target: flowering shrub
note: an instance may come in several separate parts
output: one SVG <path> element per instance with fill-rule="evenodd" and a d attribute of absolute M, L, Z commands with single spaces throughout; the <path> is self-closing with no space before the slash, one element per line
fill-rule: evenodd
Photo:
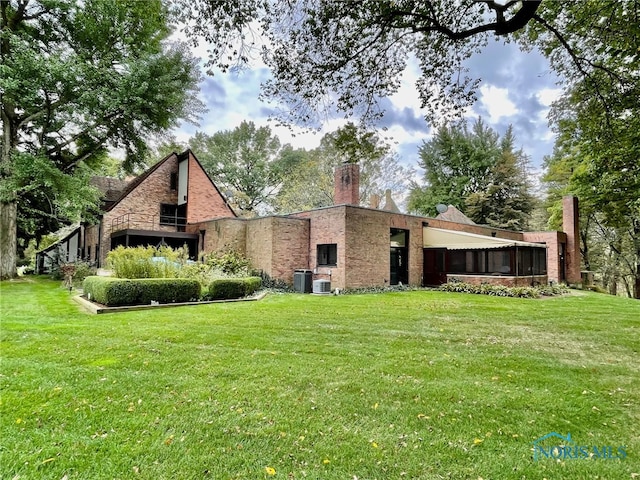
<path fill-rule="evenodd" d="M 541 296 L 548 296 L 559 295 L 569 292 L 566 286 L 556 284 L 552 286 L 547 285 L 531 287 L 526 286 L 510 287 L 499 285 L 493 285 L 484 283 L 479 285 L 453 281 L 439 286 L 439 291 L 477 294 L 481 294 L 493 296 L 527 298 L 538 298 Z"/>

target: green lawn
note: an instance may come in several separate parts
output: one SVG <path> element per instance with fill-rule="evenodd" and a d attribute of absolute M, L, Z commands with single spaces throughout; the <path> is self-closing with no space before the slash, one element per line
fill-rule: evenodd
<path fill-rule="evenodd" d="M 1 479 L 360 479 L 633 479 L 640 475 L 640 301 L 581 292 L 569 296 L 538 300 L 489 297 L 427 291 L 330 297 L 270 294 L 260 302 L 233 303 L 98 315 L 85 314 L 57 282 L 34 279 L 2 283 L 0 461 Z M 551 432 L 570 434 L 577 446 L 624 449 L 626 458 L 534 459 L 534 440 Z"/>

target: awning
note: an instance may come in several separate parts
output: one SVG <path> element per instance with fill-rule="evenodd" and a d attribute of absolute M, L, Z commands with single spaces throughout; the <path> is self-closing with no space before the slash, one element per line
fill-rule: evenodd
<path fill-rule="evenodd" d="M 480 249 L 503 248 L 511 246 L 546 248 L 546 244 L 534 243 L 507 239 L 463 232 L 430 227 L 423 227 L 423 246 L 426 248 L 468 249 Z"/>

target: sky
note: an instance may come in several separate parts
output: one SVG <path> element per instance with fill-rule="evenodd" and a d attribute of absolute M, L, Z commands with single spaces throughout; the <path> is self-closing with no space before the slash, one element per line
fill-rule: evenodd
<path fill-rule="evenodd" d="M 530 158 L 531 172 L 535 180 L 541 174 L 543 157 L 552 153 L 554 139 L 547 117 L 550 104 L 560 93 L 555 75 L 551 71 L 545 58 L 537 52 L 523 52 L 515 45 L 495 41 L 467 62 L 471 74 L 481 78 L 477 102 L 467 112 L 467 117 L 472 121 L 481 116 L 485 122 L 502 136 L 509 124 L 513 126 L 516 143 Z M 244 120 L 252 120 L 257 126 L 268 125 L 283 144 L 289 143 L 296 148 L 315 148 L 324 134 L 332 131 L 350 120 L 339 118 L 328 120 L 319 132 L 309 132 L 277 126 L 268 119 L 273 106 L 258 100 L 260 84 L 271 76 L 269 70 L 259 65 L 239 72 L 218 73 L 213 76 L 203 76 L 200 95 L 208 110 L 199 121 L 199 126 L 183 123 L 174 133 L 178 141 L 185 142 L 199 130 L 209 135 L 222 130 L 232 130 Z M 415 168 L 420 177 L 418 147 L 431 138 L 432 130 L 424 119 L 414 81 L 419 74 L 417 66 L 410 64 L 403 75 L 399 91 L 385 102 L 389 107 L 377 126 L 386 130 L 382 133 L 392 141 L 401 164 Z M 194 55 L 203 57 L 205 49 L 201 47 L 193 51 Z"/>

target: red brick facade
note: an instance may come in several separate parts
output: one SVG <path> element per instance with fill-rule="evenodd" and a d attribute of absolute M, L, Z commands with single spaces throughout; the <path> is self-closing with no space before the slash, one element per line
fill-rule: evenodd
<path fill-rule="evenodd" d="M 285 216 L 273 216 L 250 219 L 238 219 L 193 154 L 188 151 L 182 154 L 171 154 L 131 183 L 120 198 L 103 215 L 101 224 L 84 228 L 84 254 L 102 265 L 111 246 L 112 236 L 125 230 L 155 238 L 163 238 L 163 232 L 171 233 L 179 241 L 183 236 L 197 246 L 197 253 L 235 250 L 245 254 L 256 268 L 273 278 L 293 284 L 294 270 L 309 269 L 313 271 L 313 279 L 329 279 L 333 288 L 351 288 L 387 285 L 398 282 L 398 260 L 401 264 L 402 282 L 421 286 L 425 269 L 423 231 L 428 227 L 517 241 L 547 244 L 547 275 L 535 276 L 534 281 L 545 284 L 547 280 L 576 282 L 580 280 L 577 214 L 577 199 L 565 198 L 564 232 L 516 232 L 478 225 L 472 225 L 357 206 L 359 193 L 359 165 L 347 164 L 336 169 L 335 205 Z M 161 204 L 177 206 L 178 188 L 175 176 L 187 170 L 186 200 L 185 219 L 181 225 L 160 225 Z M 505 285 L 529 285 L 533 277 L 462 275 L 449 276 L 472 282 L 498 283 Z M 397 245 L 398 233 L 404 239 L 405 245 Z"/>
<path fill-rule="evenodd" d="M 563 199 L 563 230 L 566 234 L 566 278 L 568 283 L 577 283 L 581 282 L 581 264 L 580 243 L 578 201 L 576 197 L 566 195 Z"/>
<path fill-rule="evenodd" d="M 235 216 L 235 215 L 215 185 L 211 180 L 193 154 L 189 150 L 188 185 L 187 224 L 195 223 L 214 218 Z"/>

